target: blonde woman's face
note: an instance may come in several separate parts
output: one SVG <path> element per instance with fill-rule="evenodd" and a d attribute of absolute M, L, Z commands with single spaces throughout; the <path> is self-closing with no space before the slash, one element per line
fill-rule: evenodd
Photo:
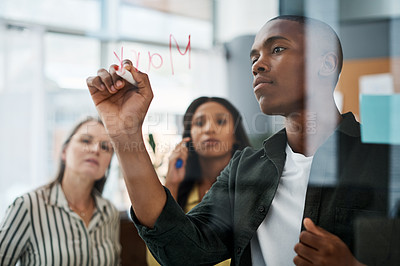
<path fill-rule="evenodd" d="M 104 126 L 97 122 L 93 121 L 90 121 L 83 124 L 77 131 L 63 152 L 63 157 L 66 166 L 66 170 L 81 176 L 86 176 L 94 181 L 101 179 L 104 175 L 110 163 L 113 152 L 112 146 L 106 133 Z"/>

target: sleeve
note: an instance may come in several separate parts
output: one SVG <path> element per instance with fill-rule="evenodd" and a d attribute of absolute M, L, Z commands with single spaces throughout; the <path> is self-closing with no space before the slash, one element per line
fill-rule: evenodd
<path fill-rule="evenodd" d="M 167 194 L 167 200 L 163 210 L 156 222 L 153 228 L 148 228 L 140 224 L 131 207 L 131 215 L 140 235 L 144 240 L 152 253 L 162 265 L 213 265 L 230 257 L 230 251 L 233 244 L 232 206 L 230 202 L 229 187 L 228 185 L 231 162 L 221 173 L 217 180 L 201 202 L 196 206 L 186 215 L 181 208 L 172 197 L 168 189 L 164 188 Z"/>
<path fill-rule="evenodd" d="M 29 216 L 29 203 L 22 197 L 18 197 L 8 208 L 5 217 L 0 225 L 0 265 L 15 265 L 24 251 L 27 241 L 28 243 L 31 228 L 31 224 Z"/>

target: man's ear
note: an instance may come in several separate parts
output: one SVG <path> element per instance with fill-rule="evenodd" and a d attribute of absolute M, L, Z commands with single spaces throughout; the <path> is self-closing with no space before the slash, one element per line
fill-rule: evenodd
<path fill-rule="evenodd" d="M 338 66 L 338 58 L 336 54 L 332 52 L 329 52 L 323 55 L 321 69 L 320 67 L 319 74 L 322 76 L 329 76 L 335 73 L 336 73 Z"/>

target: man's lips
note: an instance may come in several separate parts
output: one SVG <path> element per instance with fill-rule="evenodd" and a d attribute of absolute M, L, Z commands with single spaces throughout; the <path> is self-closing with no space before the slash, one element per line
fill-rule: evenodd
<path fill-rule="evenodd" d="M 256 90 L 257 86 L 265 84 L 271 84 L 273 83 L 272 80 L 271 80 L 267 78 L 262 77 L 258 77 L 254 80 L 253 85 L 254 90 Z"/>

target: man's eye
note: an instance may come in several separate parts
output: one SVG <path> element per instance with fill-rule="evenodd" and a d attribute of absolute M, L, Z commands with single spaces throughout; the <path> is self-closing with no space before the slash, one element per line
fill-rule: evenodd
<path fill-rule="evenodd" d="M 251 60 L 252 64 L 256 63 L 258 59 L 259 58 L 252 58 Z"/>
<path fill-rule="evenodd" d="M 281 47 L 276 47 L 274 48 L 272 53 L 274 54 L 279 53 L 285 50 L 285 48 Z"/>

